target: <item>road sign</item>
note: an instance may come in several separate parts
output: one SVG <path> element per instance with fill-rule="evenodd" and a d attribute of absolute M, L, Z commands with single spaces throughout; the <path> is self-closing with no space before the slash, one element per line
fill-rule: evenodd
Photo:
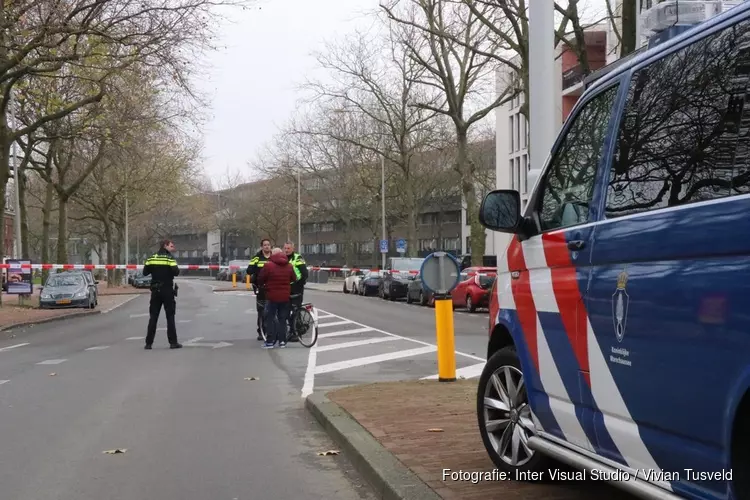
<path fill-rule="evenodd" d="M 384 239 L 382 240 L 380 240 L 380 252 L 383 253 L 387 253 L 389 248 L 389 244 L 388 240 Z"/>
<path fill-rule="evenodd" d="M 396 244 L 397 252 L 400 253 L 405 253 L 407 244 L 405 240 L 403 239 L 399 239 Z"/>
<path fill-rule="evenodd" d="M 426 257 L 421 266 L 420 273 L 422 284 L 428 291 L 438 295 L 442 295 L 450 293 L 457 285 L 460 279 L 460 263 L 449 253 L 440 251 L 432 253 Z"/>

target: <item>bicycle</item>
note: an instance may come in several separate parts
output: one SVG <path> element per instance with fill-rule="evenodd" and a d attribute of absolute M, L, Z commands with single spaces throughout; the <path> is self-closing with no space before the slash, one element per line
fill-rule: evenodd
<path fill-rule="evenodd" d="M 291 323 L 294 325 L 294 331 L 299 343 L 305 347 L 310 348 L 317 342 L 319 330 L 318 316 L 317 311 L 312 303 L 308 302 L 297 305 L 293 304 L 291 307 L 290 316 L 292 319 Z M 261 335 L 265 343 L 267 340 L 265 318 L 261 318 Z M 287 329 L 286 338 L 286 342 L 290 342 L 293 337 L 290 329 Z M 297 295 L 292 295 L 291 300 L 299 296 Z M 259 315 L 263 313 L 259 309 Z M 262 305 L 265 306 L 265 300 Z"/>

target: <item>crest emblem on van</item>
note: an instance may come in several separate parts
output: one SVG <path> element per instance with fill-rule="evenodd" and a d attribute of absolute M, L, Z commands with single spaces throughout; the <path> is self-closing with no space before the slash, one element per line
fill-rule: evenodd
<path fill-rule="evenodd" d="M 618 276 L 616 289 L 612 297 L 612 308 L 614 329 L 618 342 L 622 342 L 625 333 L 629 306 L 629 296 L 626 290 L 628 275 L 624 269 Z"/>

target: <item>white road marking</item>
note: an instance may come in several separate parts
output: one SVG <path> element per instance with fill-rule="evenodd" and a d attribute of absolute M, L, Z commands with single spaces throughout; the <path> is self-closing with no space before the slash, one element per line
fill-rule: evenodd
<path fill-rule="evenodd" d="M 437 345 L 426 342 L 395 334 L 379 329 L 370 327 L 366 327 L 368 326 L 354 321 L 349 321 L 351 324 L 369 328 L 369 330 L 398 338 L 426 346 L 432 346 L 436 348 Z M 486 359 L 475 355 L 464 353 L 456 350 L 456 354 L 465 357 L 479 361 L 485 362 Z M 320 334 L 318 338 L 323 337 L 323 334 Z M 318 310 L 321 312 L 325 312 L 327 311 Z"/>
<path fill-rule="evenodd" d="M 365 328 L 360 328 L 341 331 L 327 333 L 319 334 L 318 338 L 327 338 L 340 336 L 371 331 L 374 329 L 367 327 L 363 327 Z"/>
<path fill-rule="evenodd" d="M 84 350 L 88 351 L 95 351 L 104 350 L 110 347 L 111 346 L 94 346 L 96 347 L 91 347 Z"/>
<path fill-rule="evenodd" d="M 10 346 L 4 347 L 5 348 L 0 348 L 0 352 L 7 351 L 16 348 L 25 346 L 27 345 L 31 345 L 28 343 L 21 343 L 23 344 L 18 344 Z"/>
<path fill-rule="evenodd" d="M 196 313 L 195 316 L 198 317 L 204 317 L 208 314 L 204 313 Z"/>
<path fill-rule="evenodd" d="M 319 324 L 320 328 L 324 327 L 337 326 L 354 323 L 348 320 L 344 320 L 346 321 L 340 321 L 328 323 L 323 323 Z"/>
<path fill-rule="evenodd" d="M 318 348 L 318 352 L 323 352 L 346 348 L 361 346 L 366 345 L 401 340 L 393 337 L 379 337 L 375 338 L 361 340 L 339 343 Z"/>
<path fill-rule="evenodd" d="M 327 315 L 322 315 L 318 316 L 318 319 L 322 319 L 333 318 L 337 316 L 330 314 L 325 314 Z"/>
<path fill-rule="evenodd" d="M 192 321 L 193 320 L 187 319 L 183 320 L 178 320 L 177 323 L 188 323 Z"/>
<path fill-rule="evenodd" d="M 0 380 L 0 385 L 2 385 L 9 382 L 9 380 Z"/>
<path fill-rule="evenodd" d="M 125 340 L 142 340 L 146 338 L 144 337 L 130 337 Z"/>
<path fill-rule="evenodd" d="M 457 379 L 461 377 L 468 379 L 474 378 L 480 376 L 486 363 L 479 363 L 477 364 L 468 366 L 456 370 L 456 377 Z M 421 378 L 421 380 L 435 380 L 439 379 L 439 374 L 435 374 L 430 376 Z"/>
<path fill-rule="evenodd" d="M 111 312 L 116 309 L 123 306 L 133 300 L 139 297 L 141 295 L 133 295 L 133 296 L 127 299 L 121 303 L 113 306 L 107 309 L 102 311 L 102 314 L 106 314 Z"/>
<path fill-rule="evenodd" d="M 199 341 L 204 339 L 204 337 L 198 337 L 191 339 L 184 343 L 186 344 L 190 344 L 195 342 L 199 342 Z"/>
<path fill-rule="evenodd" d="M 257 314 L 257 310 L 254 308 L 250 308 L 252 309 L 248 309 L 243 313 L 248 314 Z"/>
<path fill-rule="evenodd" d="M 301 397 L 305 398 L 313 392 L 315 370 L 317 357 L 318 343 L 309 348 L 308 363 L 304 379 L 304 382 L 302 390 Z"/>
<path fill-rule="evenodd" d="M 131 314 L 130 317 L 131 319 L 134 318 L 146 317 L 149 316 L 149 313 L 142 313 L 138 314 Z"/>
<path fill-rule="evenodd" d="M 437 348 L 433 345 L 424 347 L 407 350 L 359 358 L 317 366 L 315 370 L 315 374 L 322 374 L 376 363 L 420 355 L 435 352 Z"/>
<path fill-rule="evenodd" d="M 54 365 L 59 364 L 66 361 L 68 359 L 50 359 L 52 360 L 48 360 L 37 363 L 37 365 Z"/>

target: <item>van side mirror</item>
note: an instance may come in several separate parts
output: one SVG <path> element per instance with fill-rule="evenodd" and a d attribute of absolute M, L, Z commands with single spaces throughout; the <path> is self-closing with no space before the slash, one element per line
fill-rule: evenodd
<path fill-rule="evenodd" d="M 521 205 L 521 201 L 519 192 L 515 190 L 494 190 L 486 195 L 479 209 L 479 215 L 480 223 L 485 227 L 495 231 L 516 234 L 522 226 Z"/>

